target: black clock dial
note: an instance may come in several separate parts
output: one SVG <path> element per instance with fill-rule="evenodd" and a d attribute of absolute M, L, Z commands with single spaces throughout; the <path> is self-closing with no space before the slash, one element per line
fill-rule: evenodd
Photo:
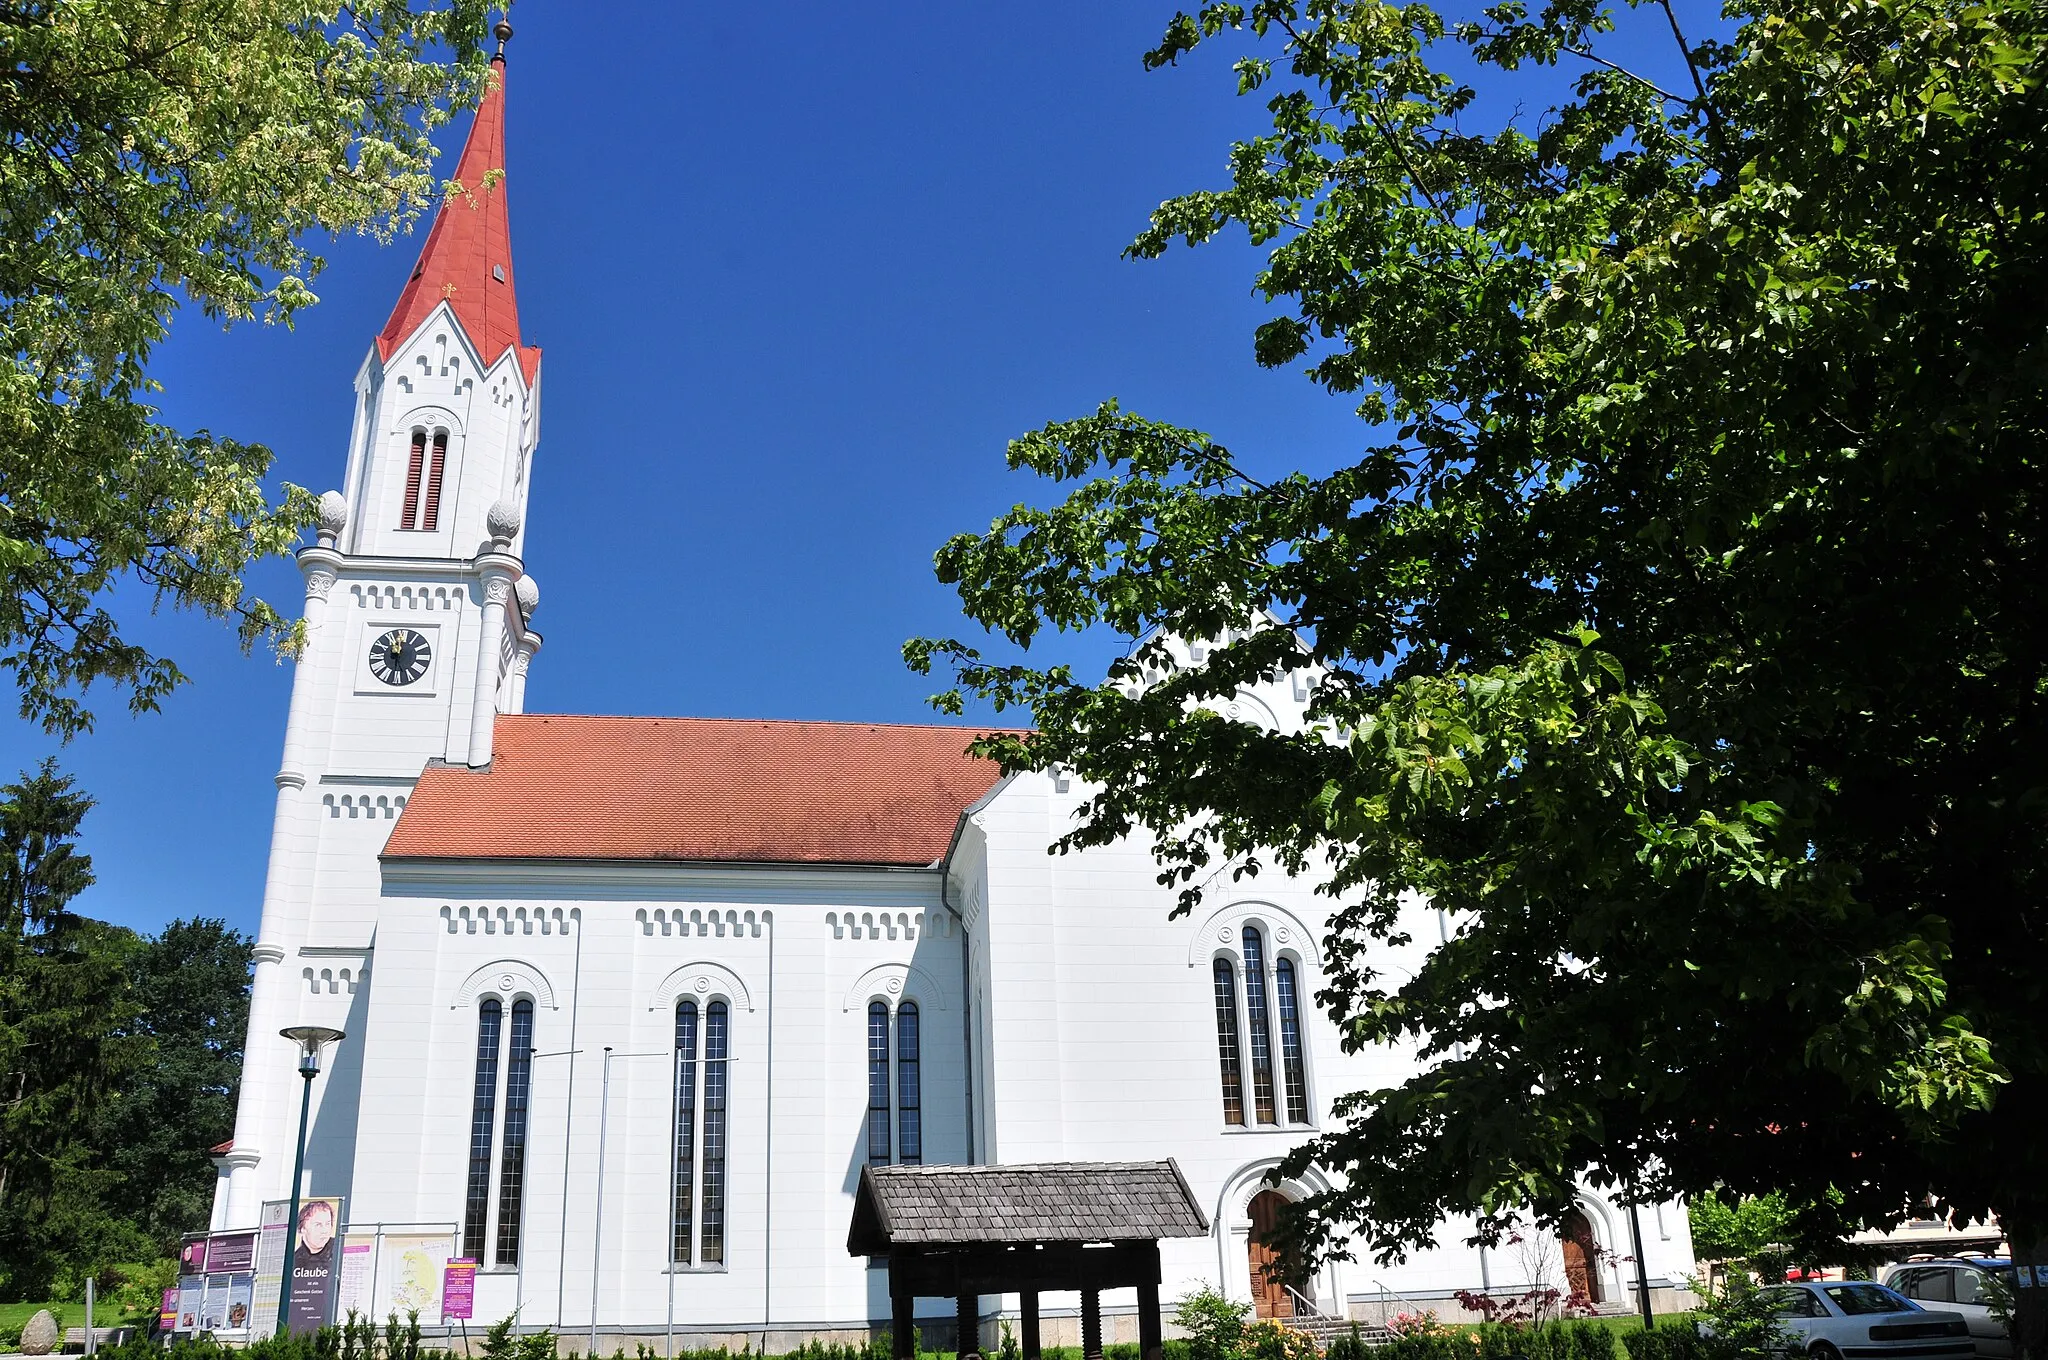
<path fill-rule="evenodd" d="M 369 655 L 370 670 L 378 681 L 392 685 L 401 686 L 413 683 L 426 674 L 431 658 L 431 647 L 423 635 L 411 629 L 400 628 L 387 631 L 373 643 Z"/>

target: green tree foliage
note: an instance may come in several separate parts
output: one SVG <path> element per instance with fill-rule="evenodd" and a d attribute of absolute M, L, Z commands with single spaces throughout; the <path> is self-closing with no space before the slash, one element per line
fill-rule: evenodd
<path fill-rule="evenodd" d="M 118 1180 L 109 1200 L 112 1210 L 161 1246 L 207 1223 L 217 1174 L 207 1153 L 232 1135 L 248 1009 L 250 943 L 219 920 L 172 921 L 158 936 L 141 941 L 130 958 L 128 994 L 135 1018 L 125 1031 L 148 1044 L 147 1058 L 122 1084 L 117 1098 L 102 1105 L 91 1139 Z"/>
<path fill-rule="evenodd" d="M 1757 1196 L 1733 1196 L 1721 1191 L 1694 1196 L 1687 1204 L 1690 1230 L 1695 1255 L 1703 1261 L 1730 1262 L 1756 1269 L 1765 1279 L 1780 1274 L 1791 1257 L 1791 1238 L 1795 1231 L 1795 1214 L 1781 1192 Z"/>
<path fill-rule="evenodd" d="M 1292 1156 L 1331 1174 L 1292 1222 L 1303 1247 L 1401 1257 L 1465 1213 L 1492 1239 L 1517 1212 L 1561 1213 L 1577 1176 L 1649 1195 L 1788 1192 L 1813 1234 L 1900 1218 L 1926 1191 L 1965 1213 L 1999 1210 L 2029 1243 L 2048 1235 L 2048 1196 L 2037 1173 L 2048 1106 L 2042 873 L 2048 864 L 2048 613 L 2040 609 L 2048 389 L 2048 10 L 2021 0 L 1729 0 L 1727 43 L 1681 32 L 1686 7 L 1645 0 L 1634 14 L 1672 35 L 1674 83 L 1628 71 L 1595 0 L 1493 5 L 1469 23 L 1381 0 L 1256 0 L 1177 16 L 1147 64 L 1159 68 L 1229 43 L 1239 91 L 1263 103 L 1271 125 L 1231 149 L 1228 184 L 1165 202 L 1129 252 L 1143 258 L 1241 226 L 1265 250 L 1255 356 L 1357 404 L 1363 451 L 1329 474 L 1253 479 L 1217 440 L 1108 405 L 1014 440 L 1010 463 L 1070 486 L 1058 504 L 1019 507 L 937 555 L 973 621 L 1026 649 L 1046 631 L 1106 626 L 1140 641 L 1100 684 L 946 640 L 909 643 L 913 667 L 950 666 L 963 697 L 1032 710 L 1037 731 L 980 743 L 1008 768 L 1070 768 L 1093 789 L 1072 847 L 1148 831 L 1184 905 L 1206 887 L 1274 867 L 1320 875 L 1335 899 L 1326 1005 L 1351 1047 L 1417 1041 L 1426 1069 L 1400 1084 L 1337 1098 L 1334 1127 Z M 1239 687 L 1305 664 L 1321 672 L 1302 734 L 1228 721 L 1217 711 Z M 1374 967 L 1417 898 L 1445 909 L 1455 933 L 1409 977 Z M 1477 64 L 1499 103 L 1533 115 L 1488 125 L 1464 76 Z M 1176 667 L 1163 635 L 1216 641 L 1201 665 Z"/>
<path fill-rule="evenodd" d="M 75 843 L 92 801 L 48 763 L 0 791 L 0 1077 L 0 1296 L 72 1296 L 88 1273 L 119 1262 L 148 1260 L 207 1222 L 215 1173 L 206 1152 L 231 1132 L 247 1006 L 248 941 L 216 921 L 174 922 L 154 939 L 80 915 L 69 905 L 92 881 L 90 860 Z"/>
<path fill-rule="evenodd" d="M 316 298 L 308 286 L 322 264 L 300 241 L 308 231 L 364 230 L 385 236 L 418 214 L 432 196 L 430 129 L 479 97 L 485 67 L 486 0 L 432 0 L 364 5 L 278 0 L 108 0 L 91 4 L 15 4 L 0 9 L 0 201 L 9 227 L 0 236 L 0 644 L 0 663 L 15 676 L 24 715 L 68 736 L 92 721 L 75 690 L 101 679 L 125 692 L 132 709 L 147 710 L 183 678 L 174 663 L 125 638 L 105 604 L 110 587 L 127 576 L 165 602 L 236 620 L 245 646 L 265 636 L 292 642 L 281 616 L 243 589 L 252 562 L 287 550 L 311 517 L 312 498 L 296 487 L 272 505 L 260 484 L 272 458 L 264 446 L 164 426 L 151 403 L 147 361 L 184 303 L 225 324 L 256 317 L 285 322 Z"/>

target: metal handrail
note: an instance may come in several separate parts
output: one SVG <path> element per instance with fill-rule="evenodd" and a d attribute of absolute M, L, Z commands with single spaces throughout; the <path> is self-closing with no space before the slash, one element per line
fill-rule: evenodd
<path fill-rule="evenodd" d="M 1336 1316 L 1323 1313 L 1312 1300 L 1291 1286 L 1283 1284 L 1283 1288 L 1295 1301 L 1295 1317 L 1332 1318 Z"/>
<path fill-rule="evenodd" d="M 1372 1281 L 1379 1293 L 1380 1323 L 1382 1327 L 1387 1326 L 1386 1301 L 1389 1296 L 1399 1300 L 1412 1311 L 1420 1312 L 1426 1311 L 1419 1302 L 1391 1289 L 1382 1281 L 1376 1279 Z"/>

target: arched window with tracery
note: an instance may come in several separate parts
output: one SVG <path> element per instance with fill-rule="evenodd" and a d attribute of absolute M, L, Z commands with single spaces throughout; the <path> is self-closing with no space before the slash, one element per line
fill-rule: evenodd
<path fill-rule="evenodd" d="M 1236 972 L 1229 958 L 1217 957 L 1213 965 L 1214 993 L 1224 1116 L 1225 1123 L 1242 1126 L 1245 1122 L 1242 1083 L 1242 1059 L 1238 1026 Z"/>
<path fill-rule="evenodd" d="M 728 1074 L 728 1006 L 723 1000 L 714 1000 L 707 1006 L 705 1015 L 703 1181 L 702 1195 L 703 1225 L 698 1246 L 698 1264 L 722 1264 L 725 1259 L 725 1235 Z"/>
<path fill-rule="evenodd" d="M 889 1013 L 886 1003 L 876 999 L 868 1008 L 867 1048 L 868 1062 L 867 1158 L 870 1165 L 886 1166 L 891 1162 L 890 1106 Z"/>
<path fill-rule="evenodd" d="M 922 1163 L 920 1016 L 916 1001 L 904 1000 L 892 1011 L 887 1002 L 877 997 L 867 1007 L 866 1045 L 868 1084 L 866 1152 L 869 1165 L 918 1164 Z"/>
<path fill-rule="evenodd" d="M 1250 1053 L 1254 1111 L 1258 1124 L 1276 1123 L 1270 1024 L 1266 990 L 1263 939 L 1256 926 L 1246 925 L 1242 933 L 1245 969 L 1246 1013 Z"/>
<path fill-rule="evenodd" d="M 1275 962 L 1274 969 L 1285 1101 L 1289 1123 L 1304 1124 L 1310 1122 L 1294 960 L 1282 954 Z"/>
<path fill-rule="evenodd" d="M 921 1106 L 919 1040 L 919 1011 L 915 1002 L 905 1000 L 897 1010 L 897 1032 L 898 1150 L 901 1165 L 921 1164 Z"/>
<path fill-rule="evenodd" d="M 695 1166 L 697 1071 L 699 1013 L 695 999 L 686 998 L 677 1003 L 675 1043 L 673 1190 L 671 1261 L 686 1265 L 692 1261 Z"/>
<path fill-rule="evenodd" d="M 487 1240 L 491 1174 L 496 1126 L 499 1055 L 503 1015 L 502 1003 L 494 997 L 482 1001 L 478 1014 L 478 1030 L 463 1238 L 464 1255 L 481 1260 Z"/>
<path fill-rule="evenodd" d="M 499 1176 L 500 1189 L 495 1261 L 500 1265 L 517 1265 L 519 1253 L 524 1163 L 527 1141 L 528 1111 L 530 1098 L 534 1007 L 532 1000 L 521 998 L 512 1005 L 506 1080 L 503 1146 Z"/>

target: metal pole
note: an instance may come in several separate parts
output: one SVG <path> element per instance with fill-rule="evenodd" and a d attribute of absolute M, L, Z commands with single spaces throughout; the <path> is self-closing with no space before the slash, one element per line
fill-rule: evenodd
<path fill-rule="evenodd" d="M 95 1278 L 89 1274 L 85 1283 L 85 1329 L 84 1354 L 91 1357 L 95 1352 L 94 1330 Z"/>
<path fill-rule="evenodd" d="M 600 1272 L 604 1175 L 608 1117 L 609 1068 L 613 1049 L 605 1045 L 602 1069 L 600 1122 L 600 1137 L 596 1170 L 596 1190 L 594 1198 L 594 1219 L 592 1261 L 592 1296 L 590 1310 L 589 1354 L 594 1358 L 598 1355 L 597 1335 L 598 1295 Z"/>
<path fill-rule="evenodd" d="M 1636 1266 L 1638 1307 L 1644 1329 L 1649 1330 L 1654 1326 L 1639 1218 L 1635 1180 L 1631 1177 L 1628 1210 L 1631 1237 Z"/>
<path fill-rule="evenodd" d="M 292 1260 L 296 1245 L 296 1227 L 300 1206 L 307 1128 L 309 1117 L 311 1088 L 315 1072 L 301 1067 L 303 1081 L 302 1100 L 294 1168 L 291 1185 L 290 1209 L 286 1223 L 279 1306 L 275 1334 L 287 1335 L 291 1296 Z"/>
<path fill-rule="evenodd" d="M 678 1133 L 677 1119 L 680 1091 L 679 1087 L 682 1053 L 678 1049 L 672 1062 L 670 1099 L 671 1111 L 671 1133 L 669 1144 L 671 1167 L 670 1189 L 666 1215 L 669 1223 L 666 1229 L 670 1258 L 667 1269 L 667 1310 L 665 1331 L 667 1360 L 674 1360 L 674 1289 L 677 1263 L 674 1244 L 675 1210 L 679 1178 Z"/>

